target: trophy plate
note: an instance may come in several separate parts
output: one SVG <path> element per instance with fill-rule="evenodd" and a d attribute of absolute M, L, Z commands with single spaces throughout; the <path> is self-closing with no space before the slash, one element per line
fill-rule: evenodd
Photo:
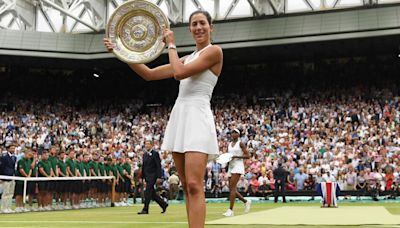
<path fill-rule="evenodd" d="M 162 52 L 165 47 L 165 43 L 163 41 L 163 33 L 164 29 L 169 28 L 169 22 L 166 16 L 158 6 L 150 2 L 143 0 L 132 0 L 121 5 L 115 10 L 110 18 L 106 28 L 106 36 L 111 42 L 115 44 L 113 51 L 117 58 L 127 63 L 147 63 L 157 58 Z"/>

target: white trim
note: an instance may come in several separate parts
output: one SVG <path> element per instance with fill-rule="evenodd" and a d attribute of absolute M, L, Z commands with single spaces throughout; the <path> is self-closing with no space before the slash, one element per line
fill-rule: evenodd
<path fill-rule="evenodd" d="M 14 220 L 0 220 L 0 224 L 5 223 L 17 223 L 15 224 L 22 223 L 39 223 L 43 224 L 48 223 L 70 223 L 77 224 L 81 223 L 92 224 L 187 224 L 187 222 L 186 221 L 178 222 L 158 222 L 152 221 L 154 222 L 138 221 L 81 221 L 61 220 L 57 221 L 53 220 L 37 220 L 33 221 L 33 220 L 28 221 Z"/>
<path fill-rule="evenodd" d="M 26 177 L 10 176 L 6 176 L 0 175 L 0 180 L 11 180 L 30 181 L 40 181 L 59 180 L 87 180 L 106 179 L 112 179 L 116 177 L 112 176 L 102 176 L 84 177 Z"/>

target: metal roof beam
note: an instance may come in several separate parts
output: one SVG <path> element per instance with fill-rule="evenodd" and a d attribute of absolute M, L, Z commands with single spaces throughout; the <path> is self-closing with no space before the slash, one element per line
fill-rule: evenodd
<path fill-rule="evenodd" d="M 260 12 L 259 11 L 255 6 L 251 0 L 247 0 L 253 11 L 253 15 L 256 16 L 260 16 Z"/>
<path fill-rule="evenodd" d="M 91 29 L 95 31 L 99 31 L 100 29 L 88 23 L 80 18 L 77 17 L 72 14 L 72 13 L 58 5 L 53 2 L 49 0 L 41 0 L 41 2 L 61 12 L 77 21 Z"/>
<path fill-rule="evenodd" d="M 314 7 L 312 3 L 308 0 L 303 0 L 303 1 L 310 9 L 314 11 Z"/>

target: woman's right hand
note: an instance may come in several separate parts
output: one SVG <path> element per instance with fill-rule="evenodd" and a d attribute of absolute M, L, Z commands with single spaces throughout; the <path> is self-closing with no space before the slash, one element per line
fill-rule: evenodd
<path fill-rule="evenodd" d="M 111 40 L 107 38 L 103 38 L 103 42 L 108 52 L 111 52 L 109 53 L 113 52 L 113 48 L 116 46 L 110 41 Z"/>
<path fill-rule="evenodd" d="M 167 43 L 165 44 L 169 46 L 171 44 L 175 44 L 175 40 L 173 31 L 167 28 L 167 29 L 164 30 L 164 42 Z"/>

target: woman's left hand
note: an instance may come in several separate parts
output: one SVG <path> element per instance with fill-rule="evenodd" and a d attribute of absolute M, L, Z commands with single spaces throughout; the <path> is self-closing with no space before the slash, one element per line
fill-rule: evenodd
<path fill-rule="evenodd" d="M 164 38 L 166 45 L 173 44 L 175 44 L 175 40 L 173 31 L 169 29 L 165 29 L 164 32 Z"/>

